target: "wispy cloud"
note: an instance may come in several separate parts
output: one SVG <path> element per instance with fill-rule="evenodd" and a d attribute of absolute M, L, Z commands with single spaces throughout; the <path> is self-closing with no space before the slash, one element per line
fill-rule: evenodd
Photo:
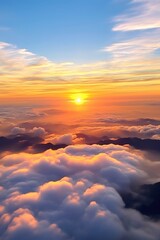
<path fill-rule="evenodd" d="M 123 40 L 121 34 L 120 40 L 105 47 L 103 50 L 104 51 L 111 54 L 111 60 L 110 58 L 111 66 L 115 68 L 115 72 L 118 72 L 124 80 L 124 74 L 127 75 L 126 78 L 136 81 L 136 78 L 140 82 L 143 77 L 143 81 L 156 78 L 155 74 L 159 77 L 159 62 L 160 60 L 158 54 L 157 54 L 160 48 L 160 41 L 159 43 L 160 35 L 160 30 L 158 29 L 160 26 L 160 4 L 159 0 L 152 1 L 146 0 L 130 0 L 129 5 L 128 12 L 115 18 L 116 24 L 112 29 L 113 31 L 128 32 L 123 35 Z M 140 30 L 135 32 L 131 35 L 128 31 L 132 31 L 134 30 Z"/>
<path fill-rule="evenodd" d="M 38 79 L 42 77 L 42 78 L 51 80 L 54 77 L 61 77 L 65 78 L 70 77 L 92 75 L 96 75 L 96 71 L 104 66 L 103 62 L 91 64 L 92 65 L 88 64 L 77 65 L 72 62 L 68 62 L 56 63 L 47 59 L 46 57 L 40 56 L 37 55 L 31 52 L 26 49 L 20 49 L 13 45 L 8 43 L 2 42 L 0 42 L 0 63 L 1 61 L 0 69 L 1 75 L 7 75 L 12 76 L 13 79 L 15 74 L 17 79 L 17 75 L 22 78 L 29 77 L 36 78 Z"/>
<path fill-rule="evenodd" d="M 130 8 L 129 10 L 126 14 L 118 16 L 115 20 L 118 23 L 113 27 L 113 31 L 125 31 L 142 30 L 158 28 L 160 28 L 160 1 L 158 0 L 150 1 L 152 0 L 131 0 L 130 3 Z"/>
<path fill-rule="evenodd" d="M 137 80 L 142 84 L 149 85 L 149 81 L 153 84 L 157 86 L 159 77 L 159 58 L 145 58 L 145 56 L 157 50 L 160 46 L 158 39 L 149 37 L 150 38 L 135 38 L 135 39 L 113 44 L 105 48 L 105 51 L 112 53 L 114 57 L 105 61 L 79 65 L 71 62 L 67 62 L 57 63 L 49 60 L 45 57 L 37 55 L 25 49 L 21 49 L 11 44 L 3 42 L 0 43 L 0 74 L 1 96 L 4 99 L 15 95 L 15 97 L 33 96 L 53 96 L 53 92 L 57 97 L 60 92 L 60 94 L 68 92 L 76 88 L 79 89 L 84 89 L 89 92 L 94 92 L 96 87 L 96 92 L 103 92 L 110 89 L 113 95 L 113 89 L 116 90 L 115 85 L 119 90 L 121 86 L 124 92 L 124 86 L 134 85 Z"/>
<path fill-rule="evenodd" d="M 156 33 L 154 31 L 154 35 L 146 34 L 142 36 L 122 41 L 117 43 L 113 43 L 113 44 L 104 48 L 104 51 L 109 52 L 113 55 L 114 58 L 121 58 L 121 60 L 128 59 L 137 59 L 135 58 L 141 59 L 147 56 L 152 54 L 157 50 L 160 48 L 160 43 L 159 39 L 160 33 L 158 30 Z"/>

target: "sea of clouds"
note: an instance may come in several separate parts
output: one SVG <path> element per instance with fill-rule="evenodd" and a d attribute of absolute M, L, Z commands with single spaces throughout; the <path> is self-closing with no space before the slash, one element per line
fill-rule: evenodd
<path fill-rule="evenodd" d="M 160 240 L 160 222 L 143 215 L 135 209 L 125 208 L 125 204 L 120 193 L 125 191 L 130 192 L 135 188 L 144 183 L 152 181 L 156 181 L 156 174 L 154 177 L 154 170 L 160 168 L 160 163 L 157 161 L 151 162 L 141 155 L 134 152 L 127 146 L 110 145 L 104 146 L 83 144 L 85 145 L 72 145 L 55 151 L 49 150 L 39 154 L 20 153 L 12 154 L 3 157 L 0 161 L 0 203 L 0 239 L 7 240 L 54 240 L 148 240 Z"/>

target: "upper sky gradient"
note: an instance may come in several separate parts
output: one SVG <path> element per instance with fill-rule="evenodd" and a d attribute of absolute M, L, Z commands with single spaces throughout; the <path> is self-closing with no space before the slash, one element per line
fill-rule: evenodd
<path fill-rule="evenodd" d="M 101 105 L 106 106 L 106 102 L 121 101 L 127 103 L 131 101 L 137 104 L 141 101 L 146 104 L 159 104 L 159 98 L 160 88 L 159 84 L 160 70 L 160 1 L 158 0 L 86 0 L 77 1 L 73 0 L 29 0 L 25 1 L 11 0 L 1 0 L 0 5 L 0 75 L 1 93 L 0 98 L 2 102 L 12 103 L 13 101 L 20 102 L 24 100 L 33 102 L 33 98 L 44 103 L 45 100 L 55 102 L 57 101 L 57 108 L 61 105 L 66 108 L 65 104 L 67 99 L 79 98 L 78 94 L 83 95 L 83 100 L 92 100 L 92 105 L 96 106 Z"/>
<path fill-rule="evenodd" d="M 147 39 L 151 37 L 149 33 L 153 32 L 153 29 L 158 29 L 160 26 L 160 17 L 159 10 L 160 4 L 159 0 L 149 1 L 151 0 L 86 0 L 75 0 L 48 0 L 44 1 L 40 0 L 29 0 L 25 1 L 9 0 L 2 0 L 0 4 L 0 35 L 1 41 L 12 43 L 20 48 L 25 48 L 38 55 L 45 56 L 50 59 L 57 62 L 72 61 L 79 63 L 99 61 L 106 59 L 113 53 L 124 50 L 121 45 L 111 45 L 126 42 L 130 43 L 129 49 L 125 49 L 131 51 L 130 47 L 136 47 L 136 43 L 139 44 L 138 40 L 144 41 L 143 36 L 146 40 L 144 45 L 147 45 Z M 150 52 L 156 50 L 156 49 L 151 46 Z M 155 31 L 156 37 L 159 32 Z M 149 40 L 155 41 L 154 37 Z M 106 48 L 106 52 L 102 51 Z"/>
<path fill-rule="evenodd" d="M 71 0 L 67 1 L 63 0 L 45 0 L 47 1 L 31 0 L 25 1 L 9 0 L 5 1 L 1 0 L 1 9 L 0 11 L 1 15 L 0 22 L 1 40 L 15 44 L 21 48 L 26 48 L 39 55 L 43 55 L 55 61 L 65 61 L 86 62 L 104 59 L 107 56 L 101 51 L 106 44 L 110 44 L 115 40 L 117 34 L 113 33 L 112 29 L 115 24 L 114 21 L 115 21 L 114 17 L 126 9 L 130 8 L 128 1 L 119 1 L 115 0 L 111 1 L 101 0 L 83 0 L 79 1 Z"/>

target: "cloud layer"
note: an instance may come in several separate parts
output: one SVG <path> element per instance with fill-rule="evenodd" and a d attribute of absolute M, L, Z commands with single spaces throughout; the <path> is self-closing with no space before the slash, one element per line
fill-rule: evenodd
<path fill-rule="evenodd" d="M 41 101 L 37 101 L 42 103 L 42 96 L 46 99 L 53 97 L 55 102 L 59 99 L 63 99 L 62 95 L 65 97 L 66 92 L 74 88 L 76 84 L 77 89 L 84 89 L 89 94 L 97 89 L 97 92 L 104 92 L 109 90 L 109 94 L 113 95 L 116 91 L 115 85 L 119 87 L 121 95 L 123 91 L 125 82 L 126 87 L 135 86 L 135 81 L 139 82 L 145 87 L 149 85 L 153 88 L 158 85 L 157 79 L 159 76 L 159 58 L 154 55 L 159 48 L 159 42 L 156 40 L 159 39 L 159 33 L 148 36 L 137 37 L 112 44 L 103 48 L 105 52 L 113 54 L 113 58 L 103 61 L 98 61 L 94 63 L 87 64 L 61 63 L 56 63 L 44 57 L 38 56 L 31 52 L 25 49 L 20 49 L 11 44 L 3 42 L 0 42 L 0 60 L 1 64 L 0 69 L 1 98 L 6 102 L 8 101 L 7 95 L 14 99 L 18 98 L 22 99 L 29 99 L 32 103 L 36 96 Z M 148 82 L 152 80 L 152 85 Z M 157 86 L 156 88 L 154 92 L 156 92 Z"/>
<path fill-rule="evenodd" d="M 126 209 L 123 201 L 120 195 L 120 191 L 129 191 L 147 181 L 150 181 L 153 176 L 146 165 L 150 163 L 144 158 L 132 153 L 128 147 L 124 147 L 112 145 L 105 146 L 93 145 L 77 145 L 68 147 L 55 151 L 49 150 L 41 154 L 37 154 L 33 155 L 24 153 L 5 156 L 1 161 L 0 179 L 1 185 L 1 204 L 0 208 L 1 216 L 1 222 L 0 227 L 1 237 L 5 240 L 33 239 L 36 240 L 53 239 L 62 240 L 82 240 L 99 239 L 118 240 L 122 239 L 127 240 L 158 240 L 160 237 L 159 222 L 155 222 L 148 218 L 142 215 L 138 211 L 131 209 Z M 158 167 L 159 162 L 152 163 L 152 168 Z"/>
<path fill-rule="evenodd" d="M 108 126 L 108 121 L 106 120 L 100 120 L 103 122 L 103 125 L 101 126 L 90 127 L 90 126 L 83 127 L 79 127 L 77 130 L 82 133 L 86 133 L 86 132 L 91 135 L 98 137 L 118 138 L 131 137 L 136 137 L 144 139 L 148 138 L 155 139 L 159 139 L 160 131 L 160 125 L 156 125 L 150 124 L 138 126 L 136 125 L 129 126 L 125 125 L 122 125 Z M 106 124 L 104 124 L 105 123 L 106 121 Z"/>

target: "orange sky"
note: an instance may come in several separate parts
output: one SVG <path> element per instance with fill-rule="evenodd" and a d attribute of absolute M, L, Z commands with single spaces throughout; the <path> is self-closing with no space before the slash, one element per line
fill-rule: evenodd
<path fill-rule="evenodd" d="M 128 110 L 137 105 L 137 110 L 141 106 L 142 112 L 148 112 L 148 105 L 159 104 L 160 90 L 160 83 L 159 79 L 160 75 L 159 69 L 160 63 L 160 59 L 157 57 L 142 56 L 138 60 L 133 58 L 119 59 L 119 58 L 87 64 L 63 63 L 55 63 L 32 53 L 24 49 L 19 49 L 14 47 L 10 44 L 6 45 L 1 43 L 1 55 L 0 59 L 2 63 L 0 67 L 1 72 L 0 79 L 1 91 L 0 98 L 1 104 L 16 104 L 20 105 L 27 104 L 33 105 L 31 104 L 51 105 L 64 111 L 68 110 L 74 112 L 72 113 L 77 119 L 80 112 L 81 117 L 85 112 L 85 117 L 99 113 L 114 112 L 126 112 L 127 115 L 131 114 L 132 110 Z M 149 115 L 153 114 L 157 116 L 157 110 L 153 113 L 154 108 L 149 107 Z M 82 100 L 83 104 L 76 104 L 75 101 L 79 96 Z M 68 114 L 68 119 L 73 119 Z M 127 106 L 127 111 L 125 110 L 124 106 Z M 135 113 L 135 117 L 139 113 Z"/>

